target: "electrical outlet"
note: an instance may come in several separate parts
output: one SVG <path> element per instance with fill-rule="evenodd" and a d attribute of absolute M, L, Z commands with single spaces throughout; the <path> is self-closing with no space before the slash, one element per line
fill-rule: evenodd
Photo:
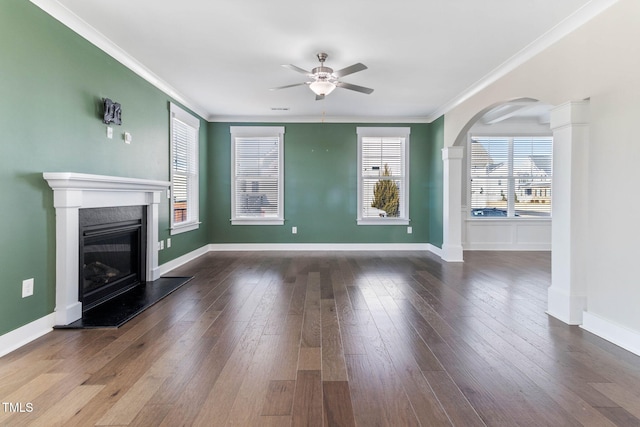
<path fill-rule="evenodd" d="M 162 240 L 160 240 L 158 244 L 158 246 L 159 250 L 163 250 L 164 248 L 164 241 Z"/>
<path fill-rule="evenodd" d="M 298 227 L 294 226 L 292 228 L 292 234 L 297 234 L 297 228 Z"/>
<path fill-rule="evenodd" d="M 126 131 L 123 135 L 124 142 L 127 144 L 131 144 L 132 138 L 132 137 L 131 133 L 127 132 Z"/>
<path fill-rule="evenodd" d="M 27 296 L 32 296 L 34 291 L 34 280 L 35 279 L 31 278 L 29 279 L 23 280 L 22 285 L 22 298 L 29 297 Z"/>
<path fill-rule="evenodd" d="M 106 131 L 108 140 L 113 138 L 113 128 L 111 126 L 107 126 Z"/>
<path fill-rule="evenodd" d="M 171 247 L 171 238 L 167 238 L 167 240 L 166 247 L 169 248 Z"/>
<path fill-rule="evenodd" d="M 412 228 L 413 227 L 409 226 L 407 228 L 407 234 L 412 234 Z"/>

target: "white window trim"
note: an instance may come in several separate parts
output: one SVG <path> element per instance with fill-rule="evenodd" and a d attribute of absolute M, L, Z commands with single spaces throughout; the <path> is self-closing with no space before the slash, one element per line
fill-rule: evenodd
<path fill-rule="evenodd" d="M 531 137 L 534 138 L 554 138 L 553 133 L 541 132 L 472 132 L 467 133 L 466 160 L 466 177 L 467 209 L 465 221 L 470 222 L 488 223 L 494 221 L 498 223 L 502 223 L 513 222 L 517 223 L 534 222 L 551 222 L 553 215 L 553 204 L 551 208 L 550 216 L 535 218 L 514 216 L 515 210 L 512 206 L 508 206 L 508 217 L 496 217 L 478 218 L 472 216 L 472 191 L 470 181 L 471 177 L 470 173 L 472 164 L 471 151 L 472 138 L 512 138 L 510 139 Z M 513 147 L 511 143 L 509 149 L 511 155 Z M 514 166 L 510 164 L 510 171 Z"/>
<path fill-rule="evenodd" d="M 194 193 L 196 195 L 195 200 L 191 200 L 189 204 L 195 213 L 195 218 L 191 221 L 174 224 L 174 208 L 171 196 L 170 199 L 170 235 L 174 235 L 198 229 L 201 223 L 199 219 L 199 136 L 200 120 L 184 110 L 175 104 L 170 103 L 170 178 L 173 186 L 173 177 L 174 173 L 173 166 L 173 120 L 174 118 L 179 120 L 196 130 L 196 156 L 195 163 L 197 167 L 195 181 L 193 184 L 197 187 Z"/>
<path fill-rule="evenodd" d="M 409 225 L 411 221 L 409 215 L 410 174 L 409 161 L 411 127 L 356 127 L 357 139 L 357 180 L 357 217 L 356 219 L 357 225 Z M 401 212 L 406 212 L 406 218 L 362 218 L 363 204 L 362 190 L 363 186 L 362 167 L 362 137 L 401 137 L 405 139 L 404 146 L 404 196 L 401 202 Z"/>
<path fill-rule="evenodd" d="M 230 126 L 231 142 L 231 217 L 230 221 L 232 225 L 284 225 L 284 138 L 285 128 L 282 126 Z M 271 218 L 239 218 L 235 216 L 236 212 L 235 201 L 236 203 L 235 192 L 235 141 L 237 137 L 279 137 L 278 154 L 279 161 L 278 164 L 279 171 L 278 182 L 278 216 Z"/>

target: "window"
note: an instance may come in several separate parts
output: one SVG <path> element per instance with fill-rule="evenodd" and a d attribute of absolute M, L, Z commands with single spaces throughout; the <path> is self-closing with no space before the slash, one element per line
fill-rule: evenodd
<path fill-rule="evenodd" d="M 200 121 L 193 116 L 174 104 L 170 104 L 171 160 L 171 182 L 172 186 L 171 197 L 171 234 L 177 234 L 199 228 L 199 187 L 198 164 L 199 131 Z"/>
<path fill-rule="evenodd" d="M 232 225 L 284 225 L 284 190 L 283 165 L 284 127 L 249 127 L 231 126 L 232 160 L 231 219 Z"/>
<path fill-rule="evenodd" d="M 362 225 L 387 225 L 392 224 L 409 225 L 409 164 L 408 160 L 410 127 L 357 127 L 358 141 L 358 209 L 357 224 Z"/>
<path fill-rule="evenodd" d="M 470 195 L 471 214 L 472 218 L 503 217 L 551 217 L 552 149 L 552 137 L 471 137 L 470 142 Z"/>

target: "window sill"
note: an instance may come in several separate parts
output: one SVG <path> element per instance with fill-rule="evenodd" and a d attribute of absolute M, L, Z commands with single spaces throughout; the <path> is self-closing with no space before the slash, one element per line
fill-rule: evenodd
<path fill-rule="evenodd" d="M 271 219 L 260 218 L 258 219 L 230 219 L 231 225 L 284 225 L 284 219 L 277 218 Z"/>
<path fill-rule="evenodd" d="M 175 225 L 170 229 L 170 234 L 173 235 L 179 234 L 190 231 L 198 229 L 201 222 L 192 222 L 190 223 Z"/>
<path fill-rule="evenodd" d="M 367 218 L 365 219 L 357 219 L 357 225 L 366 225 L 364 226 L 372 225 L 376 226 L 391 225 L 410 225 L 410 219 L 390 218 Z"/>

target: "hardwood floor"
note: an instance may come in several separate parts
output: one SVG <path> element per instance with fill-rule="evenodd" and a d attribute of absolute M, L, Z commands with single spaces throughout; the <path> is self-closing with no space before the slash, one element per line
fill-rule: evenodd
<path fill-rule="evenodd" d="M 196 276 L 191 282 L 117 330 L 56 330 L 0 359 L 0 425 L 71 426 L 354 426 L 640 426 L 640 358 L 577 327 L 570 327 L 546 315 L 546 294 L 550 281 L 550 253 L 523 252 L 466 252 L 464 264 L 446 264 L 431 254 L 419 252 L 241 252 L 208 254 L 171 273 Z"/>

